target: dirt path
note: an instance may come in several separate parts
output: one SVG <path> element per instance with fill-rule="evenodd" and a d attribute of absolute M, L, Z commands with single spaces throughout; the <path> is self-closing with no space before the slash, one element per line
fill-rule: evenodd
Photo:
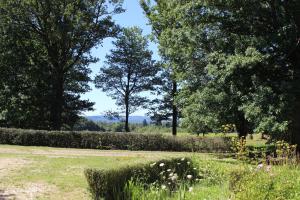
<path fill-rule="evenodd" d="M 27 183 L 25 186 L 21 187 L 11 187 L 4 190 L 0 190 L 0 200 L 34 200 L 38 197 L 44 194 L 49 193 L 56 190 L 55 186 L 51 186 L 44 183 Z"/>
<path fill-rule="evenodd" d="M 20 158 L 0 158 L 0 180 L 12 173 L 17 170 L 31 163 L 31 161 Z M 11 188 L 10 190 L 4 189 L 6 190 L 0 188 L 0 200 L 22 199 L 23 199 L 24 196 L 20 197 L 20 198 L 15 195 L 17 189 L 15 188 Z M 31 199 L 26 197 L 25 199 Z M 21 194 L 23 193 L 19 193 L 17 194 Z"/>
<path fill-rule="evenodd" d="M 30 161 L 24 159 L 18 158 L 0 158 L 0 179 L 5 176 L 11 172 L 12 172 L 24 166 L 25 165 L 30 163 Z"/>

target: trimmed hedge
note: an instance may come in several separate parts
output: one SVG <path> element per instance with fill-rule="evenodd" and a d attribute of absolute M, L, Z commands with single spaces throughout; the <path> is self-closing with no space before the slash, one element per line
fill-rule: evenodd
<path fill-rule="evenodd" d="M 231 151 L 230 147 L 231 143 L 230 137 L 200 137 L 192 136 L 182 137 L 164 136 L 160 134 L 153 134 L 123 133 L 84 132 L 58 131 L 31 130 L 0 128 L 0 144 L 5 144 L 29 146 L 45 146 L 54 147 L 77 148 L 102 149 L 138 150 L 159 151 L 176 151 L 199 152 L 227 152 Z"/>
<path fill-rule="evenodd" d="M 137 181 L 140 183 L 145 184 L 145 187 L 150 184 L 155 183 L 161 184 L 165 182 L 164 178 L 160 172 L 165 171 L 165 173 L 167 169 L 172 169 L 172 171 L 175 171 L 178 176 L 178 180 L 183 180 L 187 181 L 187 175 L 192 175 L 192 177 L 196 178 L 198 174 L 197 170 L 195 169 L 191 160 L 186 158 L 183 160 L 179 158 L 175 158 L 167 160 L 159 160 L 153 164 L 149 163 L 145 164 L 139 164 L 131 166 L 122 167 L 117 169 L 102 170 L 96 169 L 86 169 L 85 174 L 89 187 L 91 193 L 94 200 L 99 200 L 103 198 L 106 200 L 125 200 L 129 199 L 130 194 L 127 193 L 125 188 L 129 181 Z M 165 166 L 159 166 L 162 162 Z M 196 180 L 194 179 L 189 181 Z"/>

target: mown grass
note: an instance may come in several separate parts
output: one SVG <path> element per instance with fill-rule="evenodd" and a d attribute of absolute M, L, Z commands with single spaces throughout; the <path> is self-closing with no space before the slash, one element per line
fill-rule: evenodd
<path fill-rule="evenodd" d="M 69 199 L 83 199 L 87 198 L 88 194 L 86 191 L 87 185 L 83 174 L 84 168 L 91 167 L 110 168 L 114 168 L 120 165 L 138 161 L 139 158 L 125 157 L 118 158 L 96 157 L 92 156 L 86 157 L 76 157 L 72 158 L 40 156 L 34 155 L 35 156 L 15 154 L 5 154 L 0 156 L 3 158 L 21 158 L 30 162 L 30 164 L 26 165 L 1 179 L 0 184 L 1 188 L 9 186 L 12 187 L 21 187 L 29 183 L 44 183 L 53 186 L 58 189 L 49 194 L 46 194 L 42 199 L 51 199 L 60 198 L 63 194 L 63 197 L 66 193 Z"/>
<path fill-rule="evenodd" d="M 145 189 L 136 185 L 133 191 L 136 199 L 169 200 L 226 200 L 230 199 L 240 200 L 244 199 L 251 200 L 257 200 L 271 199 L 286 200 L 284 199 L 296 200 L 300 199 L 300 170 L 298 166 L 285 165 L 281 166 L 272 166 L 271 170 L 267 170 L 266 164 L 262 168 L 258 168 L 258 164 L 251 164 L 218 154 L 186 153 L 154 152 L 110 151 L 104 151 L 96 150 L 55 148 L 43 147 L 31 147 L 4 145 L 0 145 L 0 163 L 6 159 L 20 159 L 26 161 L 24 165 L 16 167 L 7 166 L 13 170 L 4 170 L 4 176 L 2 168 L 0 171 L 0 198 L 1 196 L 1 190 L 5 190 L 11 188 L 26 188 L 27 183 L 42 183 L 49 186 L 50 190 L 46 192 L 42 192 L 35 199 L 45 200 L 52 199 L 90 199 L 86 180 L 83 173 L 84 169 L 89 168 L 100 168 L 104 169 L 117 168 L 121 166 L 152 161 L 153 160 L 170 157 L 191 157 L 196 165 L 202 177 L 197 184 L 190 186 L 194 189 L 190 192 L 185 189 L 180 190 L 171 195 L 163 191 L 156 188 Z M 252 145 L 262 145 L 266 141 L 257 136 L 252 141 Z"/>
<path fill-rule="evenodd" d="M 3 169 L 6 171 L 0 171 L 0 190 L 6 190 L 10 188 L 26 188 L 27 183 L 41 183 L 51 187 L 50 191 L 37 197 L 37 199 L 89 199 L 89 194 L 87 190 L 87 183 L 83 173 L 84 169 L 89 168 L 103 168 L 101 169 L 116 168 L 125 165 L 135 164 L 140 162 L 144 162 L 161 158 L 179 156 L 183 153 L 152 152 L 146 152 L 142 155 L 140 152 L 120 151 L 106 151 L 92 150 L 70 149 L 59 148 L 39 147 L 31 147 L 4 145 L 0 145 L 0 162 L 5 162 L 9 159 L 19 159 L 26 162 L 22 165 L 14 167 L 12 163 L 4 167 L 12 169 Z"/>

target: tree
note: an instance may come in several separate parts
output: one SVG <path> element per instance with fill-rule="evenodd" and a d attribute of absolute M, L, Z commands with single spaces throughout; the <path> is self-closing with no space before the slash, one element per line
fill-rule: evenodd
<path fill-rule="evenodd" d="M 155 122 L 156 125 L 161 125 L 163 120 L 168 120 L 172 117 L 172 135 L 175 136 L 177 135 L 177 124 L 179 116 L 179 113 L 178 108 L 176 104 L 176 96 L 178 92 L 178 84 L 172 72 L 172 68 L 170 67 L 166 67 L 166 66 L 161 69 L 160 76 L 159 75 L 160 82 L 158 86 L 156 88 L 156 92 L 158 96 L 162 96 L 162 98 L 161 99 L 157 98 L 151 101 L 150 104 L 148 115 L 150 116 L 151 120 Z"/>
<path fill-rule="evenodd" d="M 167 56 L 172 62 L 178 63 L 175 67 L 176 72 L 182 74 L 181 78 L 185 81 L 186 105 L 197 95 L 206 107 L 197 104 L 202 112 L 185 112 L 185 117 L 201 118 L 204 114 L 213 116 L 207 118 L 202 125 L 215 126 L 216 122 L 238 122 L 244 127 L 253 127 L 255 131 L 270 133 L 275 137 L 279 137 L 287 139 L 290 134 L 292 143 L 300 144 L 300 126 L 298 122 L 300 118 L 299 109 L 300 104 L 299 85 L 300 78 L 299 55 L 300 44 L 299 40 L 300 2 L 295 0 L 287 1 L 271 0 L 253 1 L 157 1 L 153 6 L 142 0 L 143 7 L 153 27 L 154 31 L 158 30 L 158 38 L 161 52 Z M 217 102 L 216 106 L 211 105 L 210 102 Z M 244 135 L 245 131 L 241 131 L 239 135 Z M 192 111 L 191 107 L 187 106 L 188 110 Z M 195 119 L 191 123 L 197 123 Z"/>
<path fill-rule="evenodd" d="M 158 68 L 152 58 L 152 52 L 148 48 L 148 41 L 146 36 L 142 36 L 142 30 L 136 27 L 124 28 L 122 32 L 117 36 L 117 40 L 113 42 L 115 49 L 111 50 L 110 54 L 106 56 L 107 60 L 104 67 L 100 69 L 100 73 L 95 77 L 95 84 L 97 88 L 101 88 L 103 91 L 108 93 L 112 98 L 116 100 L 116 104 L 122 107 L 125 111 L 125 131 L 129 132 L 128 120 L 129 114 L 133 112 L 138 108 L 145 105 L 147 98 L 139 95 L 142 92 L 152 90 L 155 84 L 156 79 L 155 76 L 157 74 Z"/>
<path fill-rule="evenodd" d="M 31 38 L 32 34 L 16 23 L 12 23 L 12 17 L 5 12 L 8 10 L 2 10 L 7 6 L 3 0 L 0 4 L 0 69 L 1 73 L 0 92 L 0 126 L 11 127 L 45 129 L 49 128 L 48 117 L 49 119 L 48 104 L 50 98 L 48 90 L 44 89 L 48 86 L 47 80 L 50 78 L 47 70 L 42 70 L 37 66 L 43 66 L 44 69 L 47 69 L 47 64 L 42 56 L 43 52 L 41 45 L 32 40 L 27 40 L 27 38 Z"/>
<path fill-rule="evenodd" d="M 2 37 L 12 39 L 20 31 L 26 34 L 20 36 L 17 40 L 17 47 L 23 52 L 18 54 L 18 61 L 24 59 L 23 63 L 26 62 L 27 71 L 19 75 L 23 78 L 27 79 L 25 84 L 32 81 L 34 86 L 29 86 L 29 91 L 35 87 L 41 97 L 37 97 L 38 102 L 43 102 L 39 99 L 46 99 L 47 106 L 35 104 L 37 111 L 47 113 L 45 121 L 48 121 L 48 128 L 53 129 L 61 129 L 65 123 L 71 127 L 78 118 L 78 114 L 83 111 L 92 109 L 93 103 L 80 99 L 80 94 L 84 93 L 90 89 L 88 83 L 90 80 L 89 75 L 90 71 L 88 64 L 98 61 L 90 55 L 91 49 L 100 44 L 105 38 L 115 36 L 118 31 L 118 26 L 115 25 L 111 18 L 112 15 L 122 12 L 120 1 L 99 1 L 55 0 L 51 1 L 43 0 L 22 0 L 18 1 L 6 0 L 1 2 L 1 16 L 4 16 L 2 26 L 2 31 L 6 34 Z M 11 47 L 6 45 L 5 53 L 2 58 L 7 59 L 10 53 Z M 21 64 L 9 59 L 9 67 L 13 68 L 15 64 Z M 31 98 L 32 92 L 21 98 Z M 34 114 L 35 118 L 39 122 L 38 115 Z M 39 74 L 46 75 L 41 77 L 43 81 L 40 80 Z M 9 106 L 6 112 L 12 112 Z M 20 99 L 20 97 L 15 93 L 15 98 Z M 31 107 L 30 102 L 25 107 Z M 43 111 L 46 107 L 48 111 Z M 19 114 L 24 114 L 25 111 Z"/>
<path fill-rule="evenodd" d="M 142 123 L 142 125 L 145 126 L 143 127 L 148 126 L 148 123 L 146 119 L 144 119 Z"/>
<path fill-rule="evenodd" d="M 105 132 L 106 130 L 102 127 L 98 125 L 98 124 L 91 120 L 89 120 L 84 117 L 79 117 L 81 118 L 77 121 L 76 122 L 72 129 L 72 130 L 77 131 L 94 131 Z"/>
<path fill-rule="evenodd" d="M 120 120 L 121 118 L 120 113 L 116 111 L 110 110 L 104 112 L 104 117 L 109 120 Z"/>

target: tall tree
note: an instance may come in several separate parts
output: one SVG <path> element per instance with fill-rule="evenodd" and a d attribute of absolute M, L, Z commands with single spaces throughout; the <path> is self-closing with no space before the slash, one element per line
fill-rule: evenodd
<path fill-rule="evenodd" d="M 155 31 L 159 30 L 158 38 L 161 52 L 174 62 L 179 64 L 173 69 L 182 74 L 181 78 L 185 80 L 187 92 L 192 99 L 187 96 L 187 102 L 191 102 L 194 97 L 200 101 L 196 104 L 201 112 L 193 111 L 192 107 L 188 106 L 190 112 L 185 112 L 185 116 L 201 119 L 204 114 L 213 115 L 203 120 L 203 126 L 214 126 L 215 122 L 228 121 L 242 127 L 254 127 L 255 131 L 261 131 L 285 138 L 291 136 L 290 141 L 300 144 L 299 107 L 300 103 L 299 94 L 300 69 L 299 64 L 299 36 L 300 2 L 296 0 L 286 1 L 275 0 L 235 1 L 182 1 L 176 0 L 168 1 L 160 0 L 152 6 L 143 0 L 142 5 Z M 242 136 L 248 128 L 240 128 Z M 191 123 L 197 123 L 197 120 L 190 120 Z M 199 105 L 204 102 L 205 107 Z"/>
<path fill-rule="evenodd" d="M 17 24 L 12 22 L 11 16 L 6 13 L 6 10 L 1 10 L 0 15 L 0 69 L 1 73 L 0 92 L 0 126 L 26 128 L 47 129 L 49 124 L 47 119 L 49 115 L 48 110 L 48 105 L 50 97 L 46 89 L 48 85 L 49 74 L 47 72 L 47 63 L 41 55 L 43 55 L 43 51 L 40 45 L 32 40 L 28 40 L 28 38 L 32 37 L 32 34 Z M 0 3 L 0 9 L 4 9 L 6 5 L 4 1 Z M 38 67 L 43 66 L 44 70 Z"/>
<path fill-rule="evenodd" d="M 147 98 L 139 95 L 141 92 L 153 90 L 156 79 L 155 77 L 158 71 L 158 68 L 152 58 L 152 52 L 148 48 L 148 38 L 142 35 L 142 29 L 135 27 L 130 28 L 124 28 L 122 32 L 117 36 L 117 40 L 113 42 L 115 49 L 111 50 L 110 54 L 106 56 L 105 66 L 100 69 L 100 73 L 95 77 L 95 84 L 97 88 L 101 88 L 103 91 L 108 93 L 112 98 L 116 100 L 117 105 L 122 106 L 125 111 L 125 131 L 129 132 L 128 118 L 130 113 L 134 112 L 138 108 L 145 105 Z"/>
<path fill-rule="evenodd" d="M 18 60 L 26 62 L 27 71 L 22 78 L 28 79 L 33 76 L 31 80 L 26 80 L 26 83 L 32 81 L 35 85 L 41 98 L 37 97 L 39 99 L 45 98 L 48 106 L 34 104 L 41 113 L 46 107 L 48 115 L 47 118 L 49 129 L 61 129 L 64 124 L 71 126 L 78 118 L 78 114 L 82 111 L 92 109 L 93 103 L 80 99 L 80 94 L 84 93 L 89 90 L 88 82 L 90 81 L 89 75 L 90 71 L 88 64 L 98 61 L 90 53 L 92 48 L 102 43 L 103 39 L 117 35 L 118 28 L 111 19 L 112 15 L 122 12 L 121 5 L 122 0 L 108 1 L 103 0 L 89 1 L 65 0 L 21 0 L 17 1 L 7 0 L 1 1 L 1 15 L 5 16 L 2 28 L 5 33 L 4 37 L 13 38 L 17 31 L 5 31 L 11 29 L 20 30 L 25 33 L 18 38 L 18 48 L 22 50 L 22 53 L 17 54 Z M 13 47 L 6 46 L 5 52 L 2 58 L 7 59 Z M 38 80 L 39 73 L 33 75 L 32 70 L 46 75 L 41 77 L 44 81 Z M 16 64 L 20 66 L 21 63 L 16 63 L 10 59 L 11 69 Z M 31 99 L 32 92 L 26 97 Z M 33 86 L 28 86 L 29 90 L 33 89 Z M 6 112 L 13 112 L 9 108 Z M 16 93 L 15 98 L 20 99 Z M 25 52 L 29 48 L 31 48 L 29 52 Z M 30 103 L 25 106 L 29 107 Z M 32 49 L 29 45 L 33 45 Z"/>
<path fill-rule="evenodd" d="M 156 88 L 156 94 L 157 96 L 161 96 L 163 98 L 156 98 L 150 102 L 150 105 L 148 115 L 150 116 L 151 120 L 155 122 L 157 126 L 158 125 L 161 125 L 163 120 L 168 120 L 172 119 L 172 135 L 175 136 L 177 135 L 177 130 L 179 114 L 178 107 L 176 103 L 176 98 L 178 91 L 178 84 L 172 72 L 172 68 L 166 66 L 161 69 L 161 70 L 159 78 L 160 79 L 159 83 Z"/>

